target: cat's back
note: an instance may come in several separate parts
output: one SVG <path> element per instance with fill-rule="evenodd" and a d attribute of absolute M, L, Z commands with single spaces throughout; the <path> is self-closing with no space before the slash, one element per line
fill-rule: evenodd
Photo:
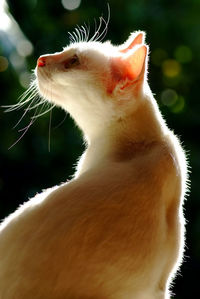
<path fill-rule="evenodd" d="M 28 203 L 15 214 L 1 232 L 0 255 L 1 262 L 0 277 L 0 293 L 3 298 L 13 298 L 14 294 L 16 298 L 26 298 L 31 290 L 35 298 L 81 298 L 81 294 L 93 294 L 94 299 L 101 293 L 100 298 L 129 298 L 127 292 L 143 288 L 147 285 L 158 284 L 164 270 L 169 261 L 169 256 L 173 254 L 173 236 L 169 239 L 170 226 L 174 226 L 176 221 L 176 215 L 180 193 L 179 167 L 173 146 L 164 141 L 163 143 L 155 143 L 139 149 L 137 155 L 120 162 L 115 157 L 113 161 L 107 161 L 100 167 L 87 172 L 76 179 L 43 196 L 38 200 Z M 164 251 L 166 257 L 160 261 Z M 122 292 L 126 288 L 126 294 Z"/>

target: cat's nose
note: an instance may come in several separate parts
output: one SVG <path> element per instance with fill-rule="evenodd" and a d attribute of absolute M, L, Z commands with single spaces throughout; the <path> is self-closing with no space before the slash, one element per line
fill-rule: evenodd
<path fill-rule="evenodd" d="M 46 64 L 46 58 L 44 57 L 39 57 L 37 61 L 37 66 L 40 67 L 44 67 Z"/>
<path fill-rule="evenodd" d="M 65 59 L 65 53 L 63 52 L 59 52 L 61 53 L 57 52 L 59 53 L 44 55 L 39 57 L 37 61 L 37 66 L 40 67 L 44 67 L 51 64 L 57 64 L 62 63 Z"/>

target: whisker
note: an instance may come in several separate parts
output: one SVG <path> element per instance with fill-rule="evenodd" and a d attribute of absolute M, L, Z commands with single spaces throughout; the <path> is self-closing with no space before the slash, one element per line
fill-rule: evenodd
<path fill-rule="evenodd" d="M 31 106 L 31 102 L 29 106 L 29 107 L 24 110 L 24 112 L 20 118 L 14 126 L 13 129 L 15 129 L 20 123 L 26 114 L 29 110 L 28 108 Z"/>
<path fill-rule="evenodd" d="M 17 144 L 24 136 L 30 127 L 34 122 L 32 119 L 29 124 L 25 129 L 23 133 L 16 141 L 17 142 L 15 142 L 8 148 L 9 150 Z M 19 132 L 22 131 L 21 129 Z"/>
<path fill-rule="evenodd" d="M 84 24 L 86 31 L 86 40 L 84 41 L 88 41 L 90 33 L 90 26 L 88 23 L 88 27 L 86 23 L 84 23 Z"/>
<path fill-rule="evenodd" d="M 46 104 L 48 108 L 50 104 L 46 101 L 45 100 L 40 108 L 38 115 L 37 113 L 33 113 L 35 114 L 31 117 L 37 118 L 37 114 L 38 116 L 41 112 L 41 110 L 42 112 Z M 38 111 L 38 108 L 35 110 Z"/>
<path fill-rule="evenodd" d="M 15 110 L 19 110 L 20 109 L 34 98 L 38 92 L 37 92 L 36 88 L 32 86 L 31 88 L 30 88 L 25 92 L 24 93 L 19 99 L 20 99 L 18 103 L 11 105 L 5 105 L 1 107 L 6 108 L 8 108 L 4 111 L 6 112 L 10 112 Z M 25 100 L 23 99 L 28 98 Z"/>
<path fill-rule="evenodd" d="M 105 25 L 105 28 L 104 29 L 97 39 L 98 40 L 100 41 L 103 40 L 106 35 L 108 30 L 108 26 L 110 21 L 110 7 L 108 2 L 108 11 L 107 22 L 102 16 L 101 18 Z"/>
<path fill-rule="evenodd" d="M 95 28 L 93 36 L 88 40 L 91 41 L 95 40 L 98 30 L 97 27 L 97 23 L 96 18 L 95 20 L 94 18 Z"/>
<path fill-rule="evenodd" d="M 16 145 L 24 136 L 29 129 L 36 120 L 39 117 L 49 112 L 51 112 L 50 118 L 50 122 L 49 135 L 50 136 L 51 127 L 52 109 L 57 105 L 48 102 L 46 101 L 45 96 L 41 97 L 38 92 L 38 87 L 37 89 L 36 81 L 33 81 L 30 86 L 23 94 L 19 99 L 19 103 L 12 105 L 8 105 L 6 106 L 7 110 L 6 111 L 8 112 L 20 109 L 26 105 L 28 106 L 24 109 L 23 113 L 13 128 L 16 128 L 21 122 L 28 112 L 34 109 L 36 109 L 31 117 L 29 124 L 23 128 L 17 131 L 22 133 L 21 136 L 8 148 L 10 149 Z M 50 149 L 50 139 L 49 141 L 49 151 Z M 48 89 L 46 92 L 47 92 L 48 95 Z"/>
<path fill-rule="evenodd" d="M 51 139 L 51 131 L 52 117 L 52 111 L 51 109 L 49 119 L 49 123 L 48 138 L 48 150 L 50 153 Z M 49 86 L 51 86 L 50 93 L 50 99 L 52 102 L 52 84 Z"/>
<path fill-rule="evenodd" d="M 32 98 L 34 99 L 29 98 L 29 101 L 32 100 L 29 105 L 24 111 L 24 112 L 18 121 L 14 126 L 13 129 L 17 127 L 20 123 L 24 117 L 27 113 L 29 111 L 35 108 L 43 103 L 42 99 L 39 103 L 38 103 L 32 106 L 33 102 L 38 100 L 39 98 L 38 96 L 36 99 Z"/>
<path fill-rule="evenodd" d="M 18 132 L 22 132 L 25 131 L 28 132 L 26 131 L 27 127 L 29 128 L 36 121 L 31 119 L 30 123 L 26 126 L 25 127 L 18 130 Z M 35 116 L 37 114 L 38 108 L 37 107 L 34 113 Z M 31 124 L 30 123 L 31 123 Z"/>
<path fill-rule="evenodd" d="M 79 41 L 83 42 L 84 41 L 84 37 L 82 28 L 78 25 L 77 26 L 77 30 L 79 33 L 80 37 Z"/>
<path fill-rule="evenodd" d="M 78 42 L 81 41 L 82 41 L 81 35 L 79 30 L 77 29 L 79 28 L 75 28 L 75 30 L 78 36 Z"/>
<path fill-rule="evenodd" d="M 13 128 L 13 129 L 17 127 L 20 123 L 24 117 L 29 111 L 34 109 L 42 104 L 44 104 L 45 100 L 40 100 L 40 99 L 39 96 L 36 100 L 36 101 L 39 100 L 41 101 L 40 102 L 32 106 L 31 107 L 32 103 L 31 101 L 30 105 L 24 110 L 24 112 L 18 121 Z M 35 102 L 35 99 L 34 100 Z"/>
<path fill-rule="evenodd" d="M 42 99 L 39 98 L 39 96 L 36 100 L 36 101 L 39 100 L 40 100 L 40 102 L 34 105 L 29 108 L 28 106 L 28 109 L 27 107 L 28 111 L 32 110 L 41 105 L 45 103 L 47 101 Z"/>
<path fill-rule="evenodd" d="M 18 110 L 22 107 L 27 103 L 31 101 L 30 100 L 29 98 L 23 102 L 20 103 L 20 102 L 16 104 L 10 105 L 1 106 L 4 108 L 9 108 L 4 111 L 6 112 L 10 112 L 16 110 Z"/>
<path fill-rule="evenodd" d="M 31 119 L 36 119 L 41 116 L 44 115 L 53 109 L 56 105 L 55 104 L 51 104 L 52 106 L 50 108 L 43 112 L 38 114 L 39 115 L 33 116 L 32 115 Z"/>
<path fill-rule="evenodd" d="M 100 17 L 100 27 L 99 25 L 100 28 L 99 29 L 97 38 L 94 40 L 96 41 L 100 40 L 101 37 L 104 32 L 106 27 L 104 29 L 102 32 L 103 33 L 100 33 L 100 29 L 101 29 L 103 23 L 106 24 L 104 19 L 102 18 L 104 17 Z"/>
<path fill-rule="evenodd" d="M 106 26 L 102 32 L 100 35 L 99 33 L 99 35 L 96 39 L 96 41 L 100 41 L 106 36 L 108 29 L 108 27 L 106 22 L 102 17 L 102 22 L 104 22 Z"/>
<path fill-rule="evenodd" d="M 82 25 L 80 30 L 82 31 L 83 35 L 83 41 L 87 41 L 87 33 L 86 28 Z"/>
<path fill-rule="evenodd" d="M 48 138 L 48 150 L 50 153 L 51 139 L 51 131 L 52 117 L 52 111 L 51 109 L 49 119 L 49 123 Z"/>
<path fill-rule="evenodd" d="M 35 122 L 31 120 L 29 124 L 23 128 L 19 129 L 18 132 L 27 132 L 28 128 Z M 22 138 L 24 136 L 23 134 Z M 21 139 L 21 136 L 20 137 Z M 18 138 L 18 140 L 19 140 L 19 139 Z"/>
<path fill-rule="evenodd" d="M 23 132 L 21 136 L 8 148 L 9 150 L 13 147 L 22 139 L 29 129 L 34 122 L 36 120 L 31 120 L 27 126 L 17 131 L 19 132 Z M 38 107 L 35 112 L 36 115 L 37 111 Z"/>
<path fill-rule="evenodd" d="M 73 43 L 75 43 L 75 41 L 74 37 L 72 33 L 68 32 L 68 33 L 70 37 L 70 41 Z"/>
<path fill-rule="evenodd" d="M 78 37 L 76 32 L 74 30 L 73 33 L 72 33 L 74 37 L 74 42 L 77 43 L 78 41 Z"/>
<path fill-rule="evenodd" d="M 88 27 L 85 22 L 84 25 L 80 26 L 78 24 L 72 33 L 68 32 L 70 40 L 70 42 L 75 43 L 87 41 L 102 41 L 106 35 L 108 30 L 108 26 L 110 21 L 110 7 L 108 2 L 107 4 L 107 9 L 108 11 L 107 16 L 107 20 L 104 19 L 102 15 L 99 19 L 99 24 L 97 27 L 97 22 L 95 18 L 94 21 L 95 26 L 94 30 L 94 33 L 92 37 L 90 39 L 90 28 L 89 24 Z M 103 24 L 105 25 L 105 28 L 102 30 Z"/>
<path fill-rule="evenodd" d="M 52 128 L 55 129 L 56 129 L 61 126 L 64 122 L 66 120 L 67 114 L 65 114 L 64 119 L 57 124 L 57 125 Z"/>
<path fill-rule="evenodd" d="M 97 29 L 96 26 L 96 19 L 95 22 L 95 32 L 91 39 L 88 41 L 100 41 L 104 38 L 107 33 L 108 27 L 110 20 L 110 8 L 109 3 L 107 4 L 108 12 L 107 21 L 105 21 L 105 19 L 101 16 L 99 19 L 99 25 Z M 105 27 L 101 33 L 100 32 L 100 31 L 104 22 L 105 26 Z"/>

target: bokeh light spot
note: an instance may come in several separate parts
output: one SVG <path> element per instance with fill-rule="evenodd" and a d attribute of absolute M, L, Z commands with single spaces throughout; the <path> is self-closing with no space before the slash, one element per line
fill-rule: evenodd
<path fill-rule="evenodd" d="M 161 100 L 163 104 L 170 107 L 174 105 L 176 102 L 178 98 L 178 96 L 175 90 L 171 89 L 167 89 L 163 91 L 161 95 Z"/>
<path fill-rule="evenodd" d="M 181 76 L 171 77 L 163 76 L 163 82 L 165 86 L 170 88 L 174 88 L 179 85 L 181 80 Z"/>
<path fill-rule="evenodd" d="M 162 63 L 167 57 L 168 56 L 166 51 L 160 48 L 158 48 L 154 50 L 151 55 L 151 59 L 153 64 L 157 66 L 160 66 Z"/>
<path fill-rule="evenodd" d="M 8 66 L 8 61 L 6 57 L 2 56 L 0 56 L 0 72 L 3 72 L 7 70 Z"/>
<path fill-rule="evenodd" d="M 25 57 L 31 55 L 31 54 L 33 51 L 33 47 L 30 41 L 26 40 L 20 40 L 17 44 L 17 51 L 20 56 Z"/>
<path fill-rule="evenodd" d="M 61 0 L 62 4 L 64 8 L 69 10 L 73 10 L 77 9 L 80 5 L 81 4 L 81 0 Z"/>
<path fill-rule="evenodd" d="M 179 61 L 181 63 L 186 63 L 191 61 L 192 59 L 192 52 L 190 48 L 186 46 L 182 45 L 182 46 L 177 47 L 174 54 L 177 61 Z"/>
<path fill-rule="evenodd" d="M 19 81 L 22 87 L 26 88 L 25 89 L 29 87 L 31 80 L 31 73 L 26 71 L 22 72 L 21 72 L 19 76 Z"/>
<path fill-rule="evenodd" d="M 0 30 L 6 31 L 10 29 L 11 25 L 11 21 L 8 15 L 7 14 L 7 5 L 5 0 L 1 0 L 0 3 Z"/>
<path fill-rule="evenodd" d="M 181 67 L 180 63 L 175 60 L 171 59 L 167 59 L 169 60 L 165 60 L 162 65 L 162 69 L 165 76 L 172 78 L 177 76 L 179 75 L 181 71 Z"/>
<path fill-rule="evenodd" d="M 172 108 L 171 106 L 171 111 L 174 113 L 181 113 L 183 110 L 185 106 L 185 100 L 183 96 L 179 96 L 175 104 L 175 106 L 174 104 Z"/>
<path fill-rule="evenodd" d="M 17 52 L 13 52 L 10 56 L 9 59 L 11 63 L 16 70 L 20 70 L 20 69 L 24 68 L 25 64 L 25 60 L 24 57 L 20 56 L 19 55 Z"/>

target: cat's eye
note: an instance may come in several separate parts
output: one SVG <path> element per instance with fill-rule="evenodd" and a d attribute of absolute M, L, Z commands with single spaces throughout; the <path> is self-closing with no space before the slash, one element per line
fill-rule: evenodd
<path fill-rule="evenodd" d="M 80 62 L 78 57 L 76 54 L 74 55 L 69 59 L 65 62 L 64 67 L 67 69 L 73 67 L 74 67 L 80 64 Z"/>

